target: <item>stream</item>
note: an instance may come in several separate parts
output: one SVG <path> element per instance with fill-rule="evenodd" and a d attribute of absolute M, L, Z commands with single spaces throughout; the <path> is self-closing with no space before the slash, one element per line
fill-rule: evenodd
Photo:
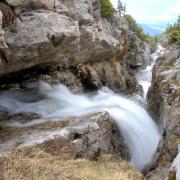
<path fill-rule="evenodd" d="M 116 94 L 106 87 L 95 93 L 76 95 L 69 91 L 68 88 L 63 85 L 50 85 L 41 81 L 41 83 L 33 84 L 33 87 L 28 87 L 28 91 L 24 92 L 1 92 L 0 97 L 0 110 L 5 111 L 12 115 L 15 115 L 21 113 L 34 113 L 39 114 L 41 118 L 23 122 L 15 120 L 6 126 L 18 129 L 18 131 L 22 131 L 23 129 L 45 123 L 51 121 L 60 121 L 63 117 L 79 116 L 93 112 L 107 111 L 120 130 L 124 139 L 127 143 L 130 152 L 132 156 L 131 159 L 131 163 L 140 171 L 152 161 L 153 156 L 156 151 L 161 136 L 157 126 L 153 120 L 142 106 L 138 104 L 135 100 Z M 151 64 L 146 69 L 141 71 L 137 78 L 139 82 L 143 87 L 144 93 L 144 100 L 151 82 L 152 70 L 154 64 L 157 58 L 163 53 L 163 48 L 159 45 L 157 51 L 151 55 L 152 60 Z M 12 148 L 17 142 L 18 138 L 26 144 L 31 145 L 34 143 L 38 143 L 38 136 L 33 133 L 23 134 L 5 141 L 0 141 L 0 153 Z M 43 137 L 41 133 L 41 142 L 46 139 L 42 138 L 47 136 L 48 132 L 46 130 Z M 49 134 L 53 133 L 57 134 L 61 132 L 57 131 L 53 132 L 49 130 Z"/>

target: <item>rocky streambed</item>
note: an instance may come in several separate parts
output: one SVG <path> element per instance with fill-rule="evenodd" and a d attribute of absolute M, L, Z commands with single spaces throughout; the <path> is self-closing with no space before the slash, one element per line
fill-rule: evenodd
<path fill-rule="evenodd" d="M 30 84 L 22 91 L 8 91 L 0 93 L 0 105 L 1 111 L 5 111 L 4 118 L 1 133 L 1 154 L 2 154 L 14 148 L 20 148 L 28 146 L 36 146 L 42 144 L 47 141 L 53 142 L 60 139 L 74 145 L 76 156 L 92 160 L 97 158 L 101 152 L 117 154 L 121 157 L 127 160 L 130 160 L 138 170 L 142 170 L 151 163 L 159 142 L 161 136 L 158 128 L 154 122 L 143 107 L 129 97 L 124 97 L 116 94 L 107 88 L 103 88 L 101 91 L 88 93 L 86 95 L 74 94 L 68 90 L 64 85 L 52 85 L 43 82 Z M 144 77 L 144 84 L 150 83 L 151 79 L 151 72 L 154 62 L 162 53 L 160 46 L 156 53 L 152 55 L 153 60 L 148 68 L 142 71 L 140 77 Z M 147 87 L 143 85 L 145 95 Z M 139 77 L 139 81 L 142 82 L 142 81 Z"/>
<path fill-rule="evenodd" d="M 62 148 L 62 144 L 66 143 L 76 158 L 85 158 L 91 160 L 96 160 L 104 153 L 109 153 L 116 157 L 120 157 L 131 162 L 140 171 L 150 171 L 147 176 L 152 179 L 163 179 L 170 175 L 178 174 L 179 163 L 179 155 L 177 155 L 177 146 L 176 142 L 179 137 L 179 96 L 179 61 L 180 52 L 179 47 L 166 49 L 163 55 L 161 47 L 150 57 L 150 45 L 139 37 L 122 17 L 115 14 L 108 18 L 101 17 L 101 5 L 99 0 L 78 0 L 72 1 L 52 0 L 20 1 L 3 0 L 0 4 L 0 97 L 0 151 L 1 155 L 12 149 L 21 148 L 28 146 L 41 146 L 45 148 L 51 147 L 55 152 Z M 176 155 L 174 162 L 169 173 L 169 168 Z M 160 140 L 162 134 L 162 143 Z"/>
<path fill-rule="evenodd" d="M 21 148 L 29 146 L 38 146 L 44 144 L 52 145 L 57 144 L 58 149 L 58 141 L 65 142 L 71 145 L 76 157 L 85 158 L 91 160 L 97 159 L 101 153 L 108 153 L 115 154 L 124 159 L 132 162 L 138 170 L 149 171 L 152 167 L 156 169 L 151 171 L 147 175 L 149 179 L 166 178 L 170 172 L 177 171 L 179 166 L 177 157 L 171 169 L 170 168 L 173 159 L 177 153 L 177 144 L 174 142 L 179 138 L 178 131 L 169 132 L 170 127 L 178 128 L 178 122 L 174 118 L 164 127 L 164 120 L 171 117 L 171 113 L 175 114 L 178 119 L 178 111 L 171 111 L 164 117 L 158 118 L 156 113 L 151 112 L 157 123 L 158 127 L 139 103 L 145 105 L 145 99 L 140 101 L 137 96 L 131 97 L 125 97 L 114 94 L 109 88 L 103 88 L 101 91 L 88 93 L 86 95 L 74 94 L 69 91 L 64 85 L 51 85 L 42 82 L 40 83 L 34 83 L 28 86 L 22 91 L 11 91 L 1 92 L 0 96 L 1 118 L 1 136 L 0 149 L 1 155 L 15 148 Z M 151 64 L 137 76 L 138 80 L 143 87 L 145 95 L 147 91 L 148 86 L 150 86 L 147 97 L 148 101 L 147 107 L 151 110 L 151 102 L 158 103 L 157 98 L 159 98 L 159 92 L 151 93 L 156 89 L 154 85 L 156 80 L 155 72 L 158 73 L 157 68 L 161 68 L 160 74 L 168 70 L 163 67 L 164 63 L 172 63 L 171 60 L 167 60 L 168 54 L 174 52 L 165 50 L 164 55 L 161 46 L 152 56 Z M 178 74 L 178 66 L 174 66 L 176 69 L 164 74 L 172 75 L 173 81 Z M 180 63 L 178 57 L 179 50 L 175 49 L 175 57 L 172 57 L 176 64 Z M 169 80 L 167 81 L 174 83 L 175 94 L 178 88 L 178 84 Z M 151 70 L 153 67 L 153 75 L 152 84 L 150 83 L 151 79 Z M 172 142 L 169 136 L 174 137 L 174 141 Z M 155 101 L 151 98 L 156 95 Z M 162 133 L 163 137 L 162 142 L 160 141 Z M 168 148 L 173 149 L 172 154 Z M 168 142 L 173 143 L 170 147 Z M 157 146 L 159 151 L 156 152 Z M 154 62 L 159 58 L 156 63 Z"/>

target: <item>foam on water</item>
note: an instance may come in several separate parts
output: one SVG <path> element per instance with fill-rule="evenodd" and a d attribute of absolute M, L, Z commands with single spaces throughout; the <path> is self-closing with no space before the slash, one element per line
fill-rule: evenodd
<path fill-rule="evenodd" d="M 56 121 L 62 118 L 60 117 L 78 116 L 86 114 L 86 113 L 95 112 L 107 111 L 115 122 L 119 128 L 122 134 L 124 139 L 128 143 L 129 150 L 132 156 L 131 161 L 137 169 L 142 170 L 144 166 L 151 162 L 153 156 L 157 148 L 159 142 L 160 136 L 157 126 L 148 114 L 144 108 L 139 105 L 135 102 L 125 97 L 115 94 L 110 90 L 106 88 L 102 90 L 92 94 L 84 95 L 76 95 L 69 91 L 68 88 L 63 85 L 50 85 L 45 83 L 41 83 L 38 85 L 33 86 L 36 90 L 19 93 L 15 92 L 5 92 L 0 94 L 0 110 L 4 110 L 8 112 L 13 115 L 19 113 L 31 113 L 33 112 L 41 115 L 41 119 L 31 121 L 24 124 L 17 122 L 12 123 L 11 126 L 21 127 L 21 128 L 34 125 L 48 121 Z"/>
<path fill-rule="evenodd" d="M 144 93 L 144 98 L 145 100 L 148 90 L 148 89 L 150 86 L 151 85 L 152 73 L 153 66 L 154 66 L 156 61 L 159 56 L 163 54 L 164 50 L 164 48 L 160 45 L 158 45 L 158 47 L 156 51 L 157 52 L 154 52 L 151 56 L 151 63 L 147 66 L 145 70 L 142 70 L 139 74 L 137 78 L 139 83 L 140 84 L 142 85 Z"/>

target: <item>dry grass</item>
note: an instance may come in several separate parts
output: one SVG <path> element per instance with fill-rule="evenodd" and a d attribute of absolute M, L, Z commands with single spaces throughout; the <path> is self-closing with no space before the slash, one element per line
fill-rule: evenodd
<path fill-rule="evenodd" d="M 90 161 L 82 159 L 74 159 L 65 149 L 61 149 L 58 154 L 54 155 L 50 154 L 39 148 L 26 148 L 22 150 L 17 150 L 8 154 L 6 158 L 1 159 L 0 164 L 1 162 L 0 169 L 0 174 L 4 180 L 31 180 L 29 179 L 38 180 L 98 180 L 135 180 L 144 179 L 142 175 L 133 169 L 128 163 L 117 158 L 114 158 L 110 155 L 105 154 L 100 157 L 98 161 Z"/>

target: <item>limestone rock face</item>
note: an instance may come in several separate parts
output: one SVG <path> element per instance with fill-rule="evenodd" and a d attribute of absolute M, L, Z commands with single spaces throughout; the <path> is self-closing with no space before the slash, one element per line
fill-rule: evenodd
<path fill-rule="evenodd" d="M 6 31 L 5 34 L 5 40 L 8 45 L 8 48 L 3 49 L 4 54 L 7 62 L 2 65 L 1 68 L 0 75 L 7 73 L 15 72 L 32 67 L 38 65 L 42 63 L 49 63 L 65 61 L 66 57 L 74 56 L 78 49 L 79 31 L 77 23 L 68 17 L 51 12 L 45 11 L 39 12 L 31 12 L 30 14 L 22 15 L 16 19 L 15 26 L 16 32 L 12 32 Z"/>
<path fill-rule="evenodd" d="M 5 2 L 15 9 L 15 13 L 18 14 L 23 13 L 21 12 L 28 11 L 38 9 L 40 9 L 53 10 L 54 6 L 54 0 L 5 0 Z"/>
<path fill-rule="evenodd" d="M 102 61 L 98 63 L 94 63 L 93 65 L 88 64 L 86 65 L 79 66 L 79 75 L 81 79 L 83 86 L 87 89 L 93 90 L 94 89 L 98 89 L 104 86 L 110 87 L 112 89 L 116 92 L 121 92 L 125 94 L 127 93 L 127 88 L 130 94 L 131 93 L 137 92 L 141 93 L 141 88 L 138 84 L 135 79 L 132 79 L 128 72 L 125 69 L 125 65 L 119 62 L 114 59 L 113 58 L 110 62 L 108 61 Z"/>
<path fill-rule="evenodd" d="M 178 48 L 173 48 L 167 51 L 164 56 L 160 58 L 154 68 L 153 73 L 152 84 L 149 90 L 148 94 L 148 98 L 149 109 L 159 125 L 161 126 L 164 132 L 165 138 L 165 146 L 162 157 L 161 162 L 172 161 L 177 153 L 177 146 L 176 141 L 180 136 L 180 80 L 180 48 L 176 47 Z"/>
<path fill-rule="evenodd" d="M 101 152 L 110 153 L 114 153 L 119 155 L 126 160 L 128 157 L 128 151 L 127 147 L 122 138 L 118 130 L 107 112 L 102 112 L 100 113 L 93 113 L 79 117 L 74 117 L 62 119 L 58 121 L 54 121 L 38 125 L 31 127 L 27 127 L 21 128 L 21 131 L 19 131 L 19 128 L 15 128 L 12 132 L 11 128 L 7 128 L 7 131 L 1 134 L 0 153 L 2 153 L 13 148 L 19 148 L 29 146 L 35 146 L 45 143 L 43 142 L 48 142 L 48 145 L 55 143 L 54 141 L 60 140 L 65 141 L 73 146 L 75 153 L 76 157 L 81 157 L 92 160 L 96 159 L 100 154 Z M 23 115 L 23 119 L 25 119 L 26 115 Z M 27 116 L 28 119 L 32 116 Z M 19 114 L 18 119 L 21 118 Z"/>
<path fill-rule="evenodd" d="M 138 47 L 131 50 L 131 36 L 129 32 L 128 26 L 124 19 L 116 14 L 106 19 L 101 17 L 100 0 L 19 0 L 5 0 L 5 1 L 14 15 L 13 24 L 9 27 L 4 27 L 4 35 L 0 36 L 2 40 L 3 44 L 0 48 L 1 61 L 0 66 L 0 84 L 13 83 L 19 81 L 23 82 L 31 72 L 36 71 L 36 74 L 46 71 L 45 75 L 50 75 L 52 71 L 57 71 L 62 72 L 70 71 L 75 75 L 74 79 L 79 78 L 85 90 L 90 87 L 90 89 L 95 89 L 100 88 L 105 85 L 114 90 L 129 94 L 138 91 L 139 88 L 134 74 L 131 74 L 130 64 L 135 64 L 140 63 L 147 64 L 145 58 L 142 54 L 147 52 L 141 47 L 142 41 L 136 37 L 133 43 Z M 77 70 L 79 65 L 87 66 L 94 71 L 96 77 L 92 77 L 90 72 L 88 79 L 88 84 L 84 84 L 87 72 L 79 73 Z M 133 33 L 133 37 L 137 36 Z"/>
<path fill-rule="evenodd" d="M 140 68 L 142 69 L 146 67 L 148 65 L 150 57 L 150 44 L 147 43 L 143 41 L 129 28 L 128 33 L 128 54 L 127 52 L 125 56 L 128 66 L 129 66 L 135 69 L 136 65 L 141 65 Z"/>

